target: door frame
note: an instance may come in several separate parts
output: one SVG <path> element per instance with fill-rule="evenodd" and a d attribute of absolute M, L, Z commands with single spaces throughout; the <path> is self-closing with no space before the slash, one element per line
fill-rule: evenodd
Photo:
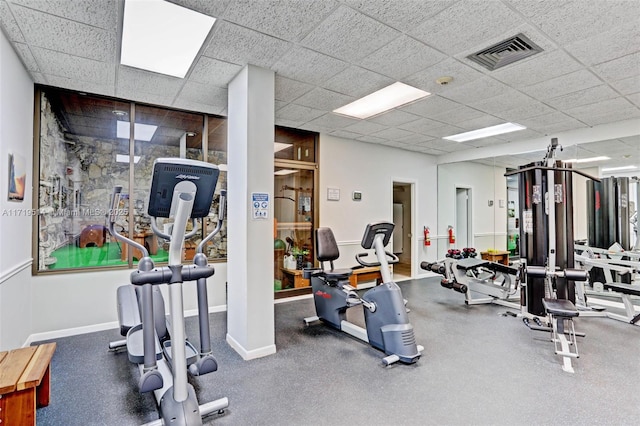
<path fill-rule="evenodd" d="M 410 278 L 414 278 L 417 274 L 418 256 L 418 251 L 417 247 L 418 241 L 416 230 L 417 207 L 418 181 L 415 179 L 409 178 L 391 177 L 391 199 L 389 205 L 389 217 L 393 219 L 393 189 L 394 185 L 400 185 L 409 186 L 410 190 L 410 208 L 408 209 L 410 216 L 409 224 L 406 223 L 404 225 L 406 231 L 407 225 L 409 225 L 410 240 L 409 249 L 411 250 L 410 257 Z"/>
<path fill-rule="evenodd" d="M 454 207 L 454 213 L 456 218 L 455 222 L 457 226 L 457 214 L 458 210 L 457 195 L 459 189 L 463 189 L 467 191 L 467 247 L 475 247 L 473 229 L 473 187 L 466 185 L 461 185 L 455 184 Z"/>

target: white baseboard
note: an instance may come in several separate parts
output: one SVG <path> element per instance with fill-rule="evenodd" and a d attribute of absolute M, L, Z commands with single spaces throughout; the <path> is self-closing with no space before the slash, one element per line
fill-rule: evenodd
<path fill-rule="evenodd" d="M 119 328 L 119 324 L 118 321 L 114 321 L 105 323 L 71 328 L 31 334 L 27 339 L 23 345 L 23 347 L 30 346 L 33 342 L 66 337 Z M 227 308 L 226 305 L 215 306 L 209 307 L 209 313 L 225 312 Z M 198 312 L 196 308 L 191 310 L 185 311 L 185 317 L 197 316 Z"/>
<path fill-rule="evenodd" d="M 227 343 L 245 360 L 250 360 L 259 358 L 267 356 L 276 353 L 276 348 L 275 344 L 251 350 L 248 350 L 241 345 L 240 343 L 227 333 L 226 338 Z"/>
<path fill-rule="evenodd" d="M 296 296 L 280 299 L 276 299 L 274 300 L 274 304 L 278 304 L 290 302 L 312 298 L 314 296 L 311 294 L 307 294 L 305 295 Z"/>

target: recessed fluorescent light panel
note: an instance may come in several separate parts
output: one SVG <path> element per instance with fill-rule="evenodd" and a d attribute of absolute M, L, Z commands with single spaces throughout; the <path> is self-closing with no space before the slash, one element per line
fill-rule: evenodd
<path fill-rule="evenodd" d="M 400 82 L 396 82 L 388 86 L 333 111 L 335 113 L 356 118 L 365 119 L 412 102 L 430 95 L 430 93 L 405 84 Z"/>
<path fill-rule="evenodd" d="M 134 139 L 141 141 L 151 141 L 156 130 L 158 126 L 139 123 L 135 123 L 134 128 Z M 117 121 L 117 138 L 129 139 L 130 131 L 130 122 L 126 121 Z"/>
<path fill-rule="evenodd" d="M 600 161 L 610 160 L 610 158 L 605 156 L 597 156 L 599 157 L 594 157 L 578 159 L 574 159 L 564 160 L 564 162 L 573 163 L 584 163 Z"/>
<path fill-rule="evenodd" d="M 200 13 L 163 0 L 125 0 L 121 54 L 121 64 L 176 77 L 184 78 L 215 22 L 215 18 Z"/>
<path fill-rule="evenodd" d="M 275 172 L 274 171 L 274 175 L 287 175 L 299 172 L 296 170 L 287 169 L 283 169 Z"/>
<path fill-rule="evenodd" d="M 117 154 L 116 157 L 116 162 L 127 163 L 129 163 L 130 159 L 130 156 L 128 155 Z M 134 164 L 136 164 L 140 161 L 141 157 L 142 156 L 134 156 Z"/>
<path fill-rule="evenodd" d="M 278 152 L 291 147 L 294 146 L 291 144 L 276 142 L 274 144 L 274 152 Z"/>
<path fill-rule="evenodd" d="M 483 138 L 497 135 L 521 130 L 526 129 L 526 127 L 515 123 L 505 123 L 498 125 L 489 127 L 467 132 L 444 137 L 443 139 L 459 142 L 463 142 Z"/>
<path fill-rule="evenodd" d="M 637 166 L 632 165 L 630 166 L 625 166 L 606 168 L 602 168 L 601 171 L 604 172 L 619 171 L 628 170 L 632 170 L 637 169 Z"/>

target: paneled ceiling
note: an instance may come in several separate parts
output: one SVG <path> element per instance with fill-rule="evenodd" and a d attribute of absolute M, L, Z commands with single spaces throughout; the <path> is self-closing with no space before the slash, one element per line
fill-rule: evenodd
<path fill-rule="evenodd" d="M 640 4 L 635 0 L 271 0 L 176 0 L 172 2 L 218 18 L 187 76 L 183 80 L 119 65 L 119 50 L 124 5 L 123 0 L 0 0 L 0 25 L 36 83 L 191 111 L 226 115 L 227 84 L 244 65 L 252 64 L 276 71 L 276 124 L 447 158 L 457 152 L 478 153 L 474 159 L 511 165 L 540 158 L 541 153 L 521 154 L 507 148 L 531 140 L 561 135 L 618 124 L 637 129 L 636 134 L 590 141 L 572 151 L 585 157 L 606 152 L 614 165 L 640 161 Z M 358 120 L 336 115 L 330 111 L 398 80 L 430 92 L 433 96 L 370 119 Z M 466 56 L 520 33 L 542 48 L 543 52 L 490 72 Z M 527 127 L 524 131 L 462 143 L 443 140 L 443 136 L 506 122 L 516 122 Z M 439 85 L 435 80 L 446 75 L 454 78 L 451 84 Z"/>

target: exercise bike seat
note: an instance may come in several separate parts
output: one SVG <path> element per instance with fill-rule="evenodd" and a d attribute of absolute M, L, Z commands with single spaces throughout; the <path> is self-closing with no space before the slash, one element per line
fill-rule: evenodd
<path fill-rule="evenodd" d="M 347 280 L 353 273 L 352 269 L 335 269 L 333 266 L 333 261 L 339 258 L 339 249 L 333 233 L 331 229 L 327 227 L 323 227 L 316 229 L 316 255 L 322 266 L 324 261 L 329 261 L 332 269 L 326 270 L 323 267 L 320 273 L 327 281 L 332 283 L 343 280 Z"/>
<path fill-rule="evenodd" d="M 350 269 L 334 269 L 330 270 L 324 270 L 319 274 L 324 277 L 326 280 L 331 282 L 335 281 L 346 280 L 352 275 L 353 271 Z"/>

